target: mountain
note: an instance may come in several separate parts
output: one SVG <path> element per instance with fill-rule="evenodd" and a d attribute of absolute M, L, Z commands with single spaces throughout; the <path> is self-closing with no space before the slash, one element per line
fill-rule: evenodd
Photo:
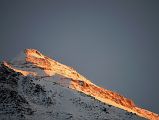
<path fill-rule="evenodd" d="M 44 120 L 42 119 L 51 120 L 114 120 L 142 120 L 146 119 L 159 120 L 159 115 L 141 108 L 137 107 L 133 101 L 124 97 L 119 94 L 109 90 L 99 87 L 83 76 L 76 71 L 72 68 L 62 64 L 44 55 L 38 51 L 34 49 L 27 49 L 17 57 L 11 61 L 3 61 L 0 66 L 0 120 L 18 120 L 16 119 L 25 120 Z"/>

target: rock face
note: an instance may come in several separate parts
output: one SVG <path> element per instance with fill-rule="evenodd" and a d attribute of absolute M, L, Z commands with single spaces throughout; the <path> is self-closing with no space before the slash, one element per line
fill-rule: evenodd
<path fill-rule="evenodd" d="M 8 62 L 2 62 L 0 69 L 0 120 L 25 119 L 35 120 L 37 119 L 41 120 L 45 119 L 52 120 L 68 120 L 66 119 L 75 120 L 104 120 L 117 119 L 121 120 L 126 119 L 134 119 L 134 120 L 147 118 L 155 120 L 159 119 L 158 115 L 149 111 L 140 108 L 135 105 L 134 102 L 122 96 L 117 93 L 102 88 L 97 86 L 74 70 L 73 68 L 69 67 L 49 58 L 50 57 L 45 56 L 36 50 L 32 49 L 26 49 L 23 54 L 12 61 Z M 138 116 L 134 115 L 137 114 Z"/>

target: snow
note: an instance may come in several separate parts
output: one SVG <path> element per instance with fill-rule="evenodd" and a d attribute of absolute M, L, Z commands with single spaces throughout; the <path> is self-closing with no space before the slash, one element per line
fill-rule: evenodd
<path fill-rule="evenodd" d="M 0 86 L 1 84 L 0 93 L 0 120 L 56 120 L 121 120 L 125 119 L 134 120 L 144 120 L 134 114 L 133 114 L 112 106 L 103 103 L 85 94 L 71 89 L 65 84 L 63 86 L 62 82 L 59 82 L 63 76 L 57 75 L 50 77 L 46 77 L 24 76 L 20 74 L 9 70 L 9 72 L 1 68 L 0 77 Z M 4 81 L 2 76 L 7 76 Z M 14 83 L 12 83 L 13 78 L 16 78 Z M 66 81 L 66 83 L 70 81 L 69 77 Z M 8 91 L 7 94 L 5 92 L 1 92 L 4 91 Z M 15 93 L 12 95 L 12 91 Z M 4 98 L 6 99 L 1 99 Z"/>
<path fill-rule="evenodd" d="M 119 98 L 122 102 L 128 103 L 127 102 L 127 99 L 120 95 L 111 91 L 103 89 L 95 85 L 88 80 L 73 69 L 72 68 L 57 62 L 43 55 L 39 52 L 33 49 L 29 49 L 19 55 L 13 60 L 9 62 L 6 62 L 6 65 L 2 63 L 2 66 L 0 66 L 0 120 L 15 120 L 19 119 L 30 120 L 68 120 L 114 120 L 141 120 L 145 119 L 140 117 L 134 113 L 128 112 L 127 113 L 127 109 L 120 104 L 116 104 L 113 102 Z M 145 114 L 143 115 L 154 118 L 158 118 L 157 114 L 148 114 L 152 112 L 146 112 L 142 109 L 138 108 L 139 112 L 141 111 Z M 107 96 L 102 97 L 99 91 L 104 91 L 102 93 Z M 126 106 L 129 112 L 132 109 Z M 72 88 L 71 85 L 76 85 Z M 143 116 L 142 113 L 138 115 Z M 119 109 L 124 108 L 125 110 Z M 27 56 L 28 62 L 26 59 Z M 104 94 L 105 93 L 110 93 L 108 94 Z M 30 74 L 35 73 L 37 74 Z"/>

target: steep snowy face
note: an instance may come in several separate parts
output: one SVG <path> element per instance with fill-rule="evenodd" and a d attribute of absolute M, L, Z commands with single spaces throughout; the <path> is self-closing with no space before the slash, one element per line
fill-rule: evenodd
<path fill-rule="evenodd" d="M 55 75 L 51 77 L 44 76 L 42 77 L 30 75 L 25 76 L 20 73 L 16 72 L 2 64 L 0 67 L 0 120 L 125 120 L 123 119 L 130 120 L 144 120 L 144 119 L 134 114 L 101 102 L 97 100 L 92 97 L 80 92 L 71 89 L 67 87 L 63 83 L 63 81 L 61 85 L 61 79 L 64 77 L 60 75 Z M 65 78 L 65 82 L 72 80 Z"/>
<path fill-rule="evenodd" d="M 60 80 L 60 84 L 68 87 L 77 91 L 83 92 L 85 94 L 91 96 L 100 101 L 107 104 L 123 109 L 129 112 L 135 113 L 140 116 L 146 118 L 155 120 L 159 119 L 158 115 L 149 111 L 142 109 L 136 106 L 133 101 L 122 96 L 117 93 L 107 90 L 97 86 L 87 79 L 81 75 L 76 71 L 72 68 L 57 62 L 58 61 L 53 60 L 46 56 L 42 54 L 38 51 L 34 49 L 26 49 L 23 54 L 15 59 L 9 63 L 10 62 L 3 62 L 3 65 L 9 69 L 10 69 L 16 72 L 20 72 L 22 75 L 27 76 L 29 75 L 40 78 L 48 77 L 52 77 L 56 75 L 60 75 L 64 77 Z"/>

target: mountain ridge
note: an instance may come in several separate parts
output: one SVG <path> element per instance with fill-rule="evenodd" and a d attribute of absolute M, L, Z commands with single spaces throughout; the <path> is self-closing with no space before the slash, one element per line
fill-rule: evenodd
<path fill-rule="evenodd" d="M 5 66 L 0 65 L 0 120 L 45 120 L 101 120 L 122 120 L 126 119 L 133 120 L 146 120 L 132 113 L 127 112 L 123 110 L 96 100 L 95 98 L 78 91 L 66 87 L 66 84 L 61 84 L 63 77 L 59 75 L 55 75 L 52 77 L 44 76 L 42 77 L 29 75 L 25 76 Z M 67 81 L 72 80 L 68 78 Z M 66 82 L 66 77 L 65 80 Z"/>
<path fill-rule="evenodd" d="M 89 95 L 102 102 L 107 104 L 112 105 L 119 108 L 136 114 L 140 116 L 145 118 L 154 120 L 158 120 L 159 118 L 158 114 L 142 109 L 136 106 L 134 102 L 131 100 L 122 96 L 119 94 L 103 88 L 99 87 L 83 76 L 81 75 L 76 71 L 72 68 L 57 62 L 58 61 L 53 60 L 50 58 L 44 55 L 38 51 L 34 49 L 26 49 L 24 52 L 24 58 L 17 60 L 16 59 L 10 63 L 5 61 L 2 64 L 2 65 L 16 72 L 20 73 L 25 76 L 32 75 L 32 76 L 45 77 L 53 76 L 56 74 L 61 75 L 63 76 L 63 80 L 61 80 L 61 84 L 65 85 L 68 87 L 77 91 L 83 92 L 85 94 Z M 68 84 L 65 84 L 68 79 L 69 77 L 69 82 L 66 83 Z"/>

